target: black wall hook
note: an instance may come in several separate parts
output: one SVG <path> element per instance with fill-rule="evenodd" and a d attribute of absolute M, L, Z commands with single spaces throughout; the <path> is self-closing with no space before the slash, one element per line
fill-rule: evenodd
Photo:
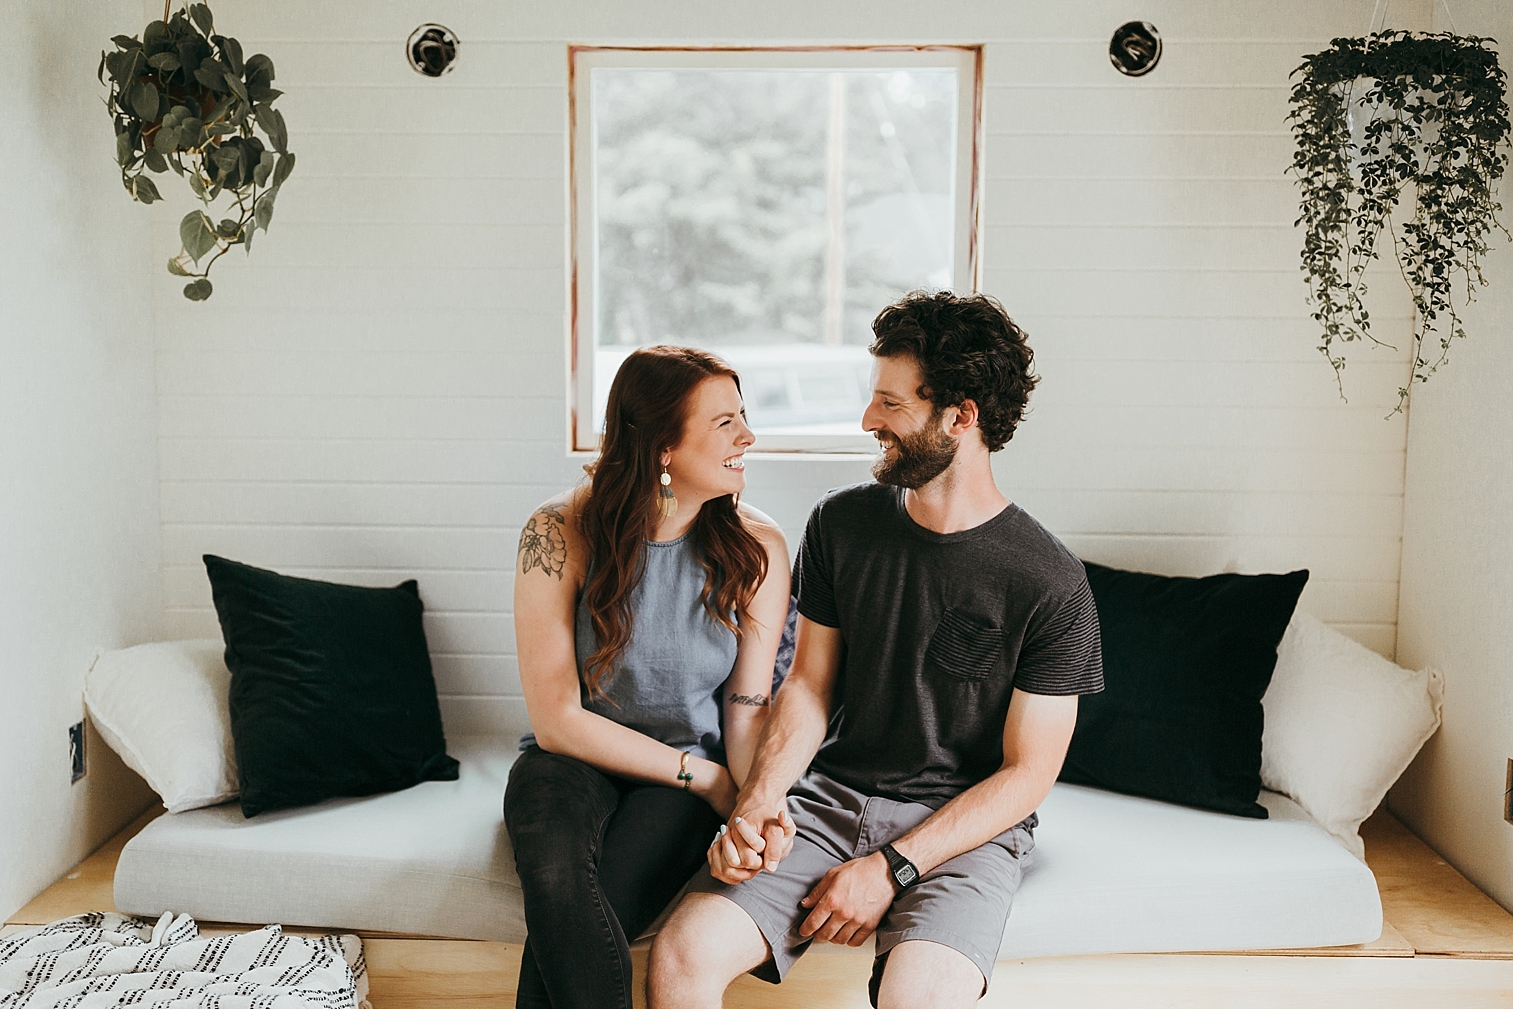
<path fill-rule="evenodd" d="M 413 69 L 428 77 L 439 77 L 451 70 L 457 54 L 458 38 L 449 28 L 436 24 L 423 24 L 412 32 L 406 44 L 407 57 Z"/>
<path fill-rule="evenodd" d="M 1153 70 L 1162 55 L 1162 41 L 1159 33 L 1151 23 L 1143 21 L 1131 21 L 1120 26 L 1113 34 L 1109 49 L 1109 60 L 1119 72 L 1128 76 L 1142 76 Z"/>

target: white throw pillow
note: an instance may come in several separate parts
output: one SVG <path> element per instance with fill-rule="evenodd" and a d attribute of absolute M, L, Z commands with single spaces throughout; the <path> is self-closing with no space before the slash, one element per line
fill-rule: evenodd
<path fill-rule="evenodd" d="M 1307 614 L 1295 613 L 1279 646 L 1276 670 L 1262 702 L 1264 711 L 1261 778 L 1265 787 L 1288 795 L 1357 857 L 1364 859 L 1364 845 L 1357 832 L 1441 722 L 1443 677 L 1435 668 L 1409 672 Z"/>
<path fill-rule="evenodd" d="M 100 654 L 85 679 L 85 703 L 102 738 L 160 795 L 168 811 L 174 813 L 228 801 L 238 796 L 238 773 L 233 748 L 228 706 L 230 675 L 224 663 L 224 644 L 216 638 L 147 644 Z"/>

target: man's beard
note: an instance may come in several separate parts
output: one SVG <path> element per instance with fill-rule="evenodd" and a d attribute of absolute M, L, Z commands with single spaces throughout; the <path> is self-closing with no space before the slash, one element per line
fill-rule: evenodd
<path fill-rule="evenodd" d="M 913 489 L 917 489 L 928 483 L 947 469 L 954 459 L 958 443 L 940 427 L 941 412 L 937 410 L 919 431 L 906 435 L 892 432 L 895 443 L 894 456 L 890 462 L 886 455 L 878 460 L 872 468 L 872 474 L 879 483 Z"/>

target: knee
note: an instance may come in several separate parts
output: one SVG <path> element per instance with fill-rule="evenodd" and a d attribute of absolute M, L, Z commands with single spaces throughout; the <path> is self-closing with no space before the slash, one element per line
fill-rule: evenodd
<path fill-rule="evenodd" d="M 551 905 L 576 906 L 585 904 L 596 882 L 597 870 L 589 853 L 576 848 L 549 844 L 518 846 L 515 853 L 517 873 L 524 896 L 534 903 L 544 899 Z"/>
<path fill-rule="evenodd" d="M 562 857 L 556 849 L 569 848 L 575 853 L 587 850 L 595 841 L 605 820 L 613 813 L 617 800 L 616 788 L 600 772 L 576 760 L 535 750 L 523 755 L 512 770 L 504 800 L 504 817 L 517 857 L 538 848 L 550 862 Z"/>
<path fill-rule="evenodd" d="M 573 885 L 592 876 L 595 868 L 594 844 L 598 831 L 592 823 L 549 817 L 521 817 L 508 820 L 509 837 L 518 876 L 523 887 L 542 888 L 548 892 L 557 887 Z"/>
<path fill-rule="evenodd" d="M 701 953 L 698 929 L 689 927 L 688 917 L 675 912 L 664 928 L 655 935 L 650 953 L 647 978 L 647 996 L 650 1009 L 676 1009 L 680 1007 L 718 1004 L 728 979 L 717 977 L 708 956 Z"/>
<path fill-rule="evenodd" d="M 675 1009 L 719 1005 L 727 986 L 742 973 L 763 963 L 770 954 L 764 937 L 747 913 L 725 897 L 695 892 L 685 897 L 653 942 L 648 973 L 648 998 L 651 1009 Z"/>
<path fill-rule="evenodd" d="M 880 984 L 873 992 L 877 1009 L 903 1009 L 971 1007 L 986 993 L 986 978 L 973 960 L 958 950 L 935 941 L 904 941 L 888 952 Z"/>
<path fill-rule="evenodd" d="M 648 963 L 648 990 L 669 989 L 669 982 L 681 979 L 696 980 L 702 967 L 687 929 L 680 927 L 679 916 L 675 913 L 666 925 L 654 936 Z"/>

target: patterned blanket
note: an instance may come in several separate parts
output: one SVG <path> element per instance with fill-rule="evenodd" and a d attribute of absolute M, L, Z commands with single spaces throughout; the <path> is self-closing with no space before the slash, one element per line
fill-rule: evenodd
<path fill-rule="evenodd" d="M 101 1009 L 120 1006 L 151 1006 L 155 1009 L 305 1009 L 366 1009 L 367 979 L 360 938 L 352 935 L 305 937 L 285 935 L 277 924 L 246 933 L 203 938 L 192 917 L 165 914 L 158 922 L 111 913 L 90 913 L 0 938 L 0 1009 Z"/>

